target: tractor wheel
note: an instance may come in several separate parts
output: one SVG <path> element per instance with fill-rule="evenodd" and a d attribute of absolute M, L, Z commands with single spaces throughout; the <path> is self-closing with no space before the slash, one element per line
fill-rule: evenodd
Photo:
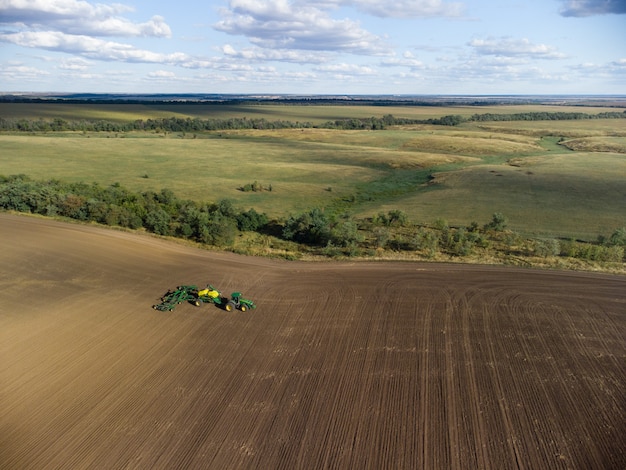
<path fill-rule="evenodd" d="M 199 300 L 195 300 L 194 304 L 196 307 L 200 307 L 201 304 Z"/>
<path fill-rule="evenodd" d="M 245 305 L 241 305 L 240 307 L 240 311 L 242 312 L 246 312 L 247 310 L 247 306 Z"/>
<path fill-rule="evenodd" d="M 225 310 L 228 312 L 230 312 L 234 310 L 235 309 L 235 305 L 234 302 L 230 301 L 225 305 Z"/>

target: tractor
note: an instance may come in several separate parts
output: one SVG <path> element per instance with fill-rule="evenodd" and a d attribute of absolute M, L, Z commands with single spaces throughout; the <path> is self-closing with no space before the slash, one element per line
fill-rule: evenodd
<path fill-rule="evenodd" d="M 176 289 L 168 291 L 161 299 L 161 303 L 153 305 L 153 308 L 160 311 L 173 311 L 176 306 L 181 303 L 187 302 L 199 307 L 203 303 L 212 303 L 220 307 L 229 312 L 237 309 L 243 312 L 256 308 L 256 306 L 252 300 L 242 298 L 241 293 L 237 292 L 232 293 L 230 301 L 227 297 L 222 297 L 221 292 L 209 284 L 206 288 L 199 290 L 197 286 L 193 285 L 180 285 Z"/>
<path fill-rule="evenodd" d="M 233 292 L 231 295 L 231 300 L 228 301 L 224 307 L 226 311 L 230 312 L 237 309 L 243 312 L 256 308 L 256 306 L 252 300 L 244 299 L 240 292 Z"/>

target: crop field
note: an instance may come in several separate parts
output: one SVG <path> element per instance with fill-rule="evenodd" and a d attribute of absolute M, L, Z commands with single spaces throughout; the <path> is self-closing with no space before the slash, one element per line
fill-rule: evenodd
<path fill-rule="evenodd" d="M 157 468 L 284 469 L 324 468 L 395 469 L 626 469 L 626 339 L 626 281 L 624 276 L 445 264 L 358 262 L 313 263 L 270 260 L 201 250 L 147 236 L 32 217 L 0 214 L 0 234 L 7 249 L 0 251 L 0 460 L 4 469 L 68 468 L 149 469 Z M 150 308 L 169 288 L 188 283 L 211 283 L 227 294 L 238 289 L 258 304 L 254 311 L 228 313 L 212 305 L 181 304 L 171 313 Z"/>
<path fill-rule="evenodd" d="M 55 178 L 71 182 L 96 182 L 105 186 L 116 183 L 135 191 L 172 189 L 178 197 L 211 202 L 226 198 L 245 209 L 252 208 L 278 218 L 317 207 L 367 217 L 391 209 L 403 210 L 415 222 L 428 224 L 440 218 L 455 226 L 486 222 L 495 211 L 508 217 L 511 228 L 528 235 L 575 237 L 590 240 L 626 225 L 626 119 L 597 119 L 570 121 L 469 122 L 458 126 L 415 125 L 372 131 L 311 128 L 266 130 L 233 130 L 194 133 L 172 132 L 0 134 L 0 175 L 25 174 L 36 179 Z M 624 109 L 574 106 L 394 106 L 335 106 L 151 104 L 48 104 L 4 103 L 0 107 L 3 117 L 130 120 L 172 116 L 209 118 L 258 117 L 275 120 L 323 122 L 329 120 L 392 114 L 397 117 L 432 118 L 453 114 L 544 112 L 604 112 Z M 244 192 L 239 189 L 255 181 L 272 191 Z"/>

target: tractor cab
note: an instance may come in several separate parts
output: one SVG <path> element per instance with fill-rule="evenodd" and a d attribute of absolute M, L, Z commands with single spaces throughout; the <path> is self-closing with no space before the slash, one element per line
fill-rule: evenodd
<path fill-rule="evenodd" d="M 243 312 L 256 308 L 256 305 L 250 300 L 243 298 L 241 292 L 233 292 L 231 295 L 231 300 L 226 304 L 225 309 L 230 312 L 235 309 L 237 309 Z"/>

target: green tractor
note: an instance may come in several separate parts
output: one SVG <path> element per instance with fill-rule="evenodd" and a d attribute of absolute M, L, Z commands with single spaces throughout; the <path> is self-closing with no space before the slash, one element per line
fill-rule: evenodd
<path fill-rule="evenodd" d="M 221 292 L 211 285 L 207 285 L 205 289 L 199 290 L 197 286 L 193 285 L 180 285 L 176 289 L 168 291 L 161 299 L 160 303 L 153 305 L 153 308 L 160 311 L 173 311 L 176 306 L 181 303 L 187 302 L 199 307 L 203 303 L 212 303 L 220 307 L 229 312 L 237 309 L 243 312 L 257 308 L 252 300 L 242 298 L 241 293 L 237 292 L 232 293 L 230 301 L 227 297 L 222 297 Z"/>
<path fill-rule="evenodd" d="M 256 306 L 252 300 L 244 299 L 240 292 L 233 292 L 231 295 L 231 299 L 225 304 L 224 309 L 229 312 L 233 311 L 235 309 L 245 312 L 256 308 Z"/>

